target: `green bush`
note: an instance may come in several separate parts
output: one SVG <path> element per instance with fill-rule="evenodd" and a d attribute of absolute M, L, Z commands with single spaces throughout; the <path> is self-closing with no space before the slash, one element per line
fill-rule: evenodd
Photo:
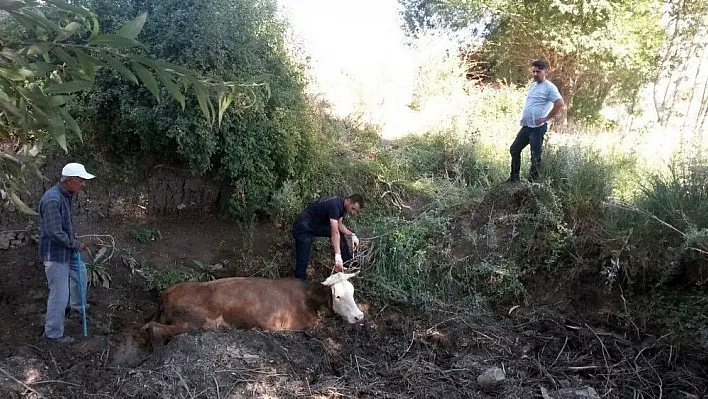
<path fill-rule="evenodd" d="M 372 290 L 382 297 L 400 303 L 419 304 L 435 300 L 444 300 L 448 292 L 439 278 L 446 276 L 446 251 L 442 248 L 449 225 L 449 219 L 432 213 L 426 213 L 416 220 L 409 221 L 396 217 L 381 217 L 373 227 L 373 236 L 377 237 L 374 243 L 375 253 L 372 269 L 368 271 L 370 282 L 374 284 Z"/>
<path fill-rule="evenodd" d="M 112 282 L 112 278 L 105 264 L 89 263 L 84 266 L 86 266 L 87 276 L 87 280 L 88 286 L 92 287 L 96 287 L 101 286 L 106 289 L 110 288 Z"/>
<path fill-rule="evenodd" d="M 172 285 L 183 282 L 187 280 L 187 276 L 179 270 L 169 267 L 159 271 L 157 271 L 149 264 L 143 264 L 141 267 L 141 274 L 145 279 L 148 290 L 160 293 Z"/>
<path fill-rule="evenodd" d="M 162 238 L 160 231 L 152 228 L 144 224 L 139 224 L 135 226 L 132 232 L 132 238 L 136 241 L 140 243 L 146 243 L 150 241 L 154 241 Z"/>
<path fill-rule="evenodd" d="M 266 212 L 271 198 L 288 181 L 308 182 L 318 155 L 313 149 L 314 122 L 303 92 L 305 83 L 301 67 L 293 62 L 285 46 L 285 24 L 277 17 L 277 3 L 272 0 L 228 0 L 187 1 L 169 0 L 148 4 L 137 0 L 110 2 L 103 0 L 83 0 L 102 16 L 101 26 L 110 29 L 146 7 L 150 17 L 140 37 L 149 54 L 201 72 L 207 76 L 217 76 L 244 84 L 236 89 L 243 106 L 237 110 L 232 107 L 225 112 L 222 124 L 210 126 L 201 115 L 195 95 L 190 94 L 187 99 L 189 112 L 182 111 L 176 103 L 165 101 L 157 102 L 146 89 L 129 85 L 118 85 L 116 76 L 100 74 L 93 89 L 81 99 L 75 110 L 85 126 L 87 149 L 120 156 L 127 160 L 139 159 L 146 163 L 159 162 L 187 166 L 196 172 L 215 174 L 231 189 L 225 210 L 227 216 L 251 221 L 257 212 Z"/>

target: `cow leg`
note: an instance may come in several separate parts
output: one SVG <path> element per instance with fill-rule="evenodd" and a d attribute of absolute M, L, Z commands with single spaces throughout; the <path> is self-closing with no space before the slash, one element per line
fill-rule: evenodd
<path fill-rule="evenodd" d="M 149 332 L 151 339 L 153 350 L 163 347 L 166 343 L 168 339 L 176 335 L 196 330 L 193 324 L 184 322 L 168 325 L 152 321 L 142 327 Z"/>

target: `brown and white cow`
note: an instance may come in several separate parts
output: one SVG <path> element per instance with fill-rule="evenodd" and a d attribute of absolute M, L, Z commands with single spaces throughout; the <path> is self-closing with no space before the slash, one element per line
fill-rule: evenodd
<path fill-rule="evenodd" d="M 158 311 L 151 320 L 141 328 L 149 332 L 156 347 L 165 339 L 185 332 L 222 328 L 233 328 L 244 329 L 257 328 L 274 331 L 305 330 L 315 327 L 319 321 L 318 311 L 333 312 L 341 316 L 351 324 L 363 320 L 363 313 L 354 301 L 354 287 L 348 280 L 358 273 L 340 273 L 331 276 L 321 283 L 304 281 L 293 279 L 270 279 L 255 277 L 235 277 L 219 279 L 207 282 L 186 282 L 173 285 L 163 292 Z"/>

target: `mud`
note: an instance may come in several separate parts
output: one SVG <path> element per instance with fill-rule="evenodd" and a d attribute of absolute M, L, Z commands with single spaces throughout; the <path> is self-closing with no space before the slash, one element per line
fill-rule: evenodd
<path fill-rule="evenodd" d="M 168 267 L 195 272 L 195 260 L 224 266 L 214 271 L 215 277 L 243 275 L 289 276 L 294 248 L 288 229 L 269 225 L 241 226 L 204 215 L 152 216 L 139 201 L 127 201 L 110 217 L 96 217 L 98 211 L 90 211 L 79 229 L 79 235 L 112 236 L 117 252 L 106 267 L 112 278 L 109 288 L 91 286 L 88 296 L 88 337 L 81 337 L 81 318 L 74 314 L 66 320 L 67 334 L 79 338 L 76 344 L 65 346 L 49 343 L 41 337 L 47 292 L 45 276 L 33 240 L 0 252 L 0 362 L 0 396 L 4 398 L 78 398 L 95 397 L 126 398 L 270 398 L 275 397 L 342 398 L 532 398 L 591 387 L 605 398 L 645 397 L 689 398 L 707 394 L 707 354 L 698 348 L 673 346 L 664 337 L 630 333 L 632 329 L 618 328 L 619 322 L 589 316 L 597 307 L 568 312 L 566 306 L 554 306 L 549 297 L 514 308 L 502 308 L 495 314 L 474 314 L 445 309 L 426 311 L 377 302 L 363 291 L 356 295 L 366 315 L 366 323 L 352 326 L 335 317 L 326 319 L 322 327 L 310 332 L 272 333 L 261 331 L 223 331 L 181 335 L 151 354 L 135 332 L 151 315 L 157 303 L 157 293 L 147 290 L 145 278 L 121 260 L 121 254 L 133 258 L 137 265 L 151 264 L 157 271 Z M 500 246 L 513 239 L 513 223 L 502 223 L 501 212 L 513 212 L 520 204 L 513 194 L 508 202 L 484 203 L 456 222 L 461 228 L 483 231 L 494 211 Z M 482 388 L 476 377 L 494 366 L 503 369 L 506 379 L 494 389 Z M 329 271 L 327 254 L 315 248 L 312 279 L 323 278 Z M 134 237 L 136 226 L 146 226 L 160 233 L 156 239 L 138 243 Z M 462 256 L 470 249 L 461 244 L 453 249 Z"/>

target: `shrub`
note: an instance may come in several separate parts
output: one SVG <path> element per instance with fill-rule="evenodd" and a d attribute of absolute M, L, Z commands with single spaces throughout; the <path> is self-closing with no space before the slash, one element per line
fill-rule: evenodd
<path fill-rule="evenodd" d="M 92 287 L 101 286 L 106 289 L 110 288 L 112 282 L 112 278 L 105 265 L 96 263 L 86 263 L 87 281 L 88 285 Z"/>
<path fill-rule="evenodd" d="M 383 298 L 402 303 L 419 304 L 435 300 L 443 300 L 447 293 L 444 285 L 439 278 L 445 275 L 446 250 L 441 248 L 449 225 L 449 219 L 432 213 L 426 213 L 416 220 L 409 221 L 396 217 L 384 217 L 379 219 L 373 230 L 373 236 L 378 237 L 374 242 L 375 254 L 369 281 L 374 284 L 373 290 Z"/>
<path fill-rule="evenodd" d="M 229 109 L 224 113 L 222 123 L 210 125 L 203 119 L 195 96 L 190 94 L 186 100 L 191 113 L 185 113 L 174 103 L 157 101 L 143 88 L 116 85 L 116 76 L 100 74 L 94 87 L 76 107 L 85 126 L 87 146 L 105 154 L 117 154 L 124 159 L 184 165 L 199 173 L 211 173 L 219 177 L 230 189 L 225 215 L 244 220 L 252 220 L 257 212 L 267 211 L 271 197 L 288 181 L 308 182 L 318 156 L 313 150 L 313 119 L 303 93 L 304 81 L 301 67 L 293 62 L 285 46 L 285 24 L 278 19 L 276 2 L 271 0 L 246 1 L 208 0 L 169 0 L 148 4 L 149 21 L 140 37 L 149 54 L 202 72 L 207 76 L 220 76 L 244 84 L 234 89 L 242 106 L 239 110 Z M 101 26 L 111 28 L 147 4 L 137 0 L 127 0 L 115 3 L 101 0 L 85 0 L 102 16 Z"/>
<path fill-rule="evenodd" d="M 147 263 L 142 266 L 142 273 L 146 280 L 147 289 L 155 292 L 160 293 L 172 285 L 178 283 L 183 282 L 187 280 L 187 276 L 179 270 L 169 267 L 159 271 L 155 271 L 153 267 Z"/>
<path fill-rule="evenodd" d="M 140 243 L 146 243 L 150 241 L 154 241 L 162 238 L 160 231 L 152 228 L 144 224 L 139 224 L 135 226 L 132 232 L 132 236 L 134 240 Z"/>

